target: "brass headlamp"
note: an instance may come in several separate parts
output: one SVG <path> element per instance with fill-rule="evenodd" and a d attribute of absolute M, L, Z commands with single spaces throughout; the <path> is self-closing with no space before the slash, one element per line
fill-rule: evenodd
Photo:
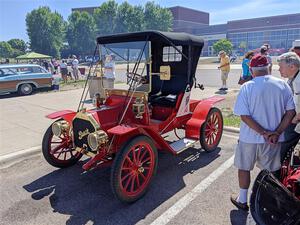
<path fill-rule="evenodd" d="M 88 144 L 90 148 L 94 151 L 97 151 L 99 147 L 104 145 L 107 144 L 108 140 L 108 135 L 103 130 L 99 130 L 95 132 L 88 135 Z"/>
<path fill-rule="evenodd" d="M 58 137 L 62 135 L 60 134 L 67 132 L 69 130 L 70 126 L 68 122 L 64 120 L 60 121 L 58 121 L 53 123 L 52 126 L 52 131 L 54 135 Z"/>

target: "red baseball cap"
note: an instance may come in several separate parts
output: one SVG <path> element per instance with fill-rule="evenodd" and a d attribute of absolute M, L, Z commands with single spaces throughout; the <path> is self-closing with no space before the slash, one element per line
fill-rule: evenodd
<path fill-rule="evenodd" d="M 268 61 L 266 57 L 266 56 L 260 54 L 256 54 L 258 55 L 253 56 L 250 62 L 250 65 L 248 66 L 253 67 L 264 67 L 268 66 Z"/>

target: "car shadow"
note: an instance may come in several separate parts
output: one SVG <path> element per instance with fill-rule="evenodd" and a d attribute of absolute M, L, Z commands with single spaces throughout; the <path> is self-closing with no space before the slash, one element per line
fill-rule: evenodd
<path fill-rule="evenodd" d="M 5 94 L 1 94 L 0 96 L 0 99 L 12 98 L 17 97 L 21 97 L 16 93 L 9 93 Z"/>
<path fill-rule="evenodd" d="M 25 97 L 23 96 L 18 94 L 17 92 L 13 92 L 13 93 L 0 94 L 0 99 L 6 99 L 20 97 Z M 34 90 L 32 94 L 30 95 L 34 95 L 38 93 L 46 93 L 52 90 L 51 88 L 39 88 L 38 90 Z M 30 96 L 29 94 L 28 96 Z"/>
<path fill-rule="evenodd" d="M 61 214 L 70 215 L 66 223 L 70 225 L 85 224 L 90 220 L 95 224 L 134 224 L 141 220 L 145 219 L 149 213 L 150 213 L 185 187 L 184 176 L 200 169 L 206 166 L 219 157 L 220 147 L 211 153 L 207 153 L 200 149 L 190 148 L 185 151 L 176 157 L 169 154 L 160 152 L 159 155 L 157 174 L 145 196 L 133 204 L 126 204 L 121 202 L 114 197 L 110 187 L 110 168 L 98 169 L 83 173 L 81 167 L 84 162 L 80 162 L 74 166 L 69 168 L 56 170 L 22 187 L 27 191 L 32 193 L 31 198 L 37 201 L 48 198 L 53 211 Z"/>
<path fill-rule="evenodd" d="M 227 95 L 225 94 L 229 93 L 225 90 L 218 90 L 220 91 L 216 91 L 215 94 L 223 95 Z"/>

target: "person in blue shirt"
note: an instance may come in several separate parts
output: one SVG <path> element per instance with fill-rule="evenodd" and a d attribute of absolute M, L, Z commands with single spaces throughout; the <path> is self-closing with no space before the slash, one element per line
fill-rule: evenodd
<path fill-rule="evenodd" d="M 252 76 L 251 75 L 250 69 L 249 68 L 249 64 L 251 60 L 254 55 L 254 52 L 252 51 L 248 51 L 245 55 L 243 60 L 242 63 L 242 78 L 245 80 L 250 80 Z"/>

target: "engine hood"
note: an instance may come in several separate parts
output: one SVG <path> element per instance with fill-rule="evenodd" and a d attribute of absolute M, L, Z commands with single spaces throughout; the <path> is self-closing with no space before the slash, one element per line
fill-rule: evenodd
<path fill-rule="evenodd" d="M 99 109 L 95 109 L 87 111 L 86 114 L 87 115 L 92 116 L 92 117 L 102 130 L 106 131 L 111 128 L 117 125 L 117 124 L 119 120 L 119 115 L 122 108 L 122 106 L 121 105 L 117 105 L 113 106 L 102 105 Z"/>

